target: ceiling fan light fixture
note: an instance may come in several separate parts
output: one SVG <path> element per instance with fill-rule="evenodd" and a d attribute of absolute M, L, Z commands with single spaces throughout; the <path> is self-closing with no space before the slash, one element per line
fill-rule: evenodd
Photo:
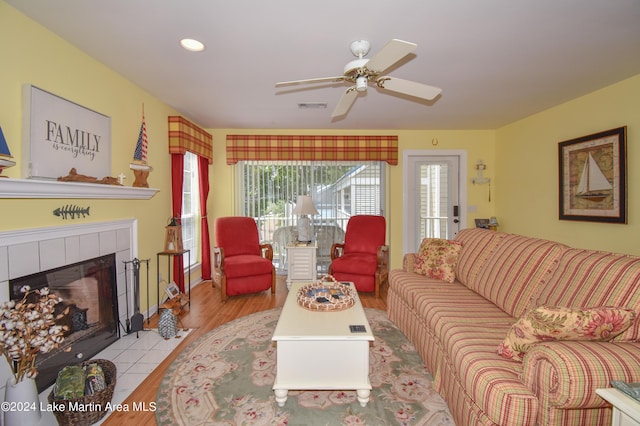
<path fill-rule="evenodd" d="M 180 45 L 185 49 L 190 51 L 197 52 L 204 51 L 205 47 L 203 43 L 197 40 L 193 39 L 186 38 L 181 40 L 180 41 Z"/>
<path fill-rule="evenodd" d="M 367 90 L 367 80 L 368 80 L 366 76 L 360 76 L 356 78 L 356 91 L 361 92 L 363 92 Z"/>

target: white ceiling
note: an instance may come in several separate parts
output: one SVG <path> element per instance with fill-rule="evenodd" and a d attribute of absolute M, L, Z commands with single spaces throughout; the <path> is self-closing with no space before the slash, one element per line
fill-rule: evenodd
<path fill-rule="evenodd" d="M 418 129 L 489 129 L 496 128 L 640 73 L 640 0 L 342 0 L 146 0 L 4 0 L 205 128 Z M 275 89 L 275 82 L 341 75 L 345 64 L 354 59 L 348 47 L 353 40 L 366 39 L 372 44 L 369 58 L 393 37 L 418 44 L 414 54 L 385 74 L 443 88 L 442 96 L 431 102 L 385 93 L 373 87 L 359 97 L 346 118 L 331 120 L 330 115 L 347 84 L 321 84 Z M 179 47 L 180 38 L 195 38 L 206 44 L 206 51 L 192 54 Z M 327 102 L 327 109 L 300 110 L 296 105 L 301 102 Z"/>

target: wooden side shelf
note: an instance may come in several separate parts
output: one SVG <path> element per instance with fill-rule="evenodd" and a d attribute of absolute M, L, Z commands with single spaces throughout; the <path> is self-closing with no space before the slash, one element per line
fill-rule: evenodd
<path fill-rule="evenodd" d="M 186 253 L 187 255 L 187 265 L 191 264 L 190 250 L 182 250 L 184 251 L 172 252 L 165 251 L 157 253 L 157 297 L 158 315 L 160 309 L 167 308 L 166 304 L 171 303 L 170 308 L 174 309 L 175 299 L 179 299 L 180 309 L 181 313 L 188 304 L 190 307 L 191 279 L 191 274 L 189 270 L 188 275 L 188 293 L 184 280 L 184 274 L 180 275 L 180 279 L 178 283 L 179 288 L 182 288 L 185 292 L 173 298 L 161 305 L 160 304 L 160 256 L 167 256 L 167 277 L 166 275 L 167 282 L 171 282 L 171 266 L 173 262 L 173 258 L 176 256 L 183 258 Z"/>

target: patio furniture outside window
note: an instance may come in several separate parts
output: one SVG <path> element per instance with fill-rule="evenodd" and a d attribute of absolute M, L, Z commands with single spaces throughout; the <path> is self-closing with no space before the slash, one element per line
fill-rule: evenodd
<path fill-rule="evenodd" d="M 386 164 L 382 162 L 357 162 L 253 161 L 240 161 L 238 169 L 238 185 L 241 215 L 253 217 L 258 224 L 261 241 L 272 243 L 274 250 L 274 261 L 279 273 L 286 273 L 286 244 L 296 239 L 297 216 L 292 213 L 298 195 L 311 195 L 319 214 L 311 218 L 318 247 L 317 255 L 319 272 L 326 272 L 330 261 L 329 253 L 333 242 L 342 242 L 348 220 L 352 215 L 363 214 L 384 215 L 385 179 Z"/>

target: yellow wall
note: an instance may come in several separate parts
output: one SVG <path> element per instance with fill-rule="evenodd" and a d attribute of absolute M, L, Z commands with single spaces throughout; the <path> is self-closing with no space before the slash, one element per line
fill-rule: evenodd
<path fill-rule="evenodd" d="M 387 207 L 390 225 L 389 242 L 392 252 L 391 267 L 400 267 L 402 256 L 402 153 L 406 150 L 467 150 L 467 204 L 477 206 L 477 213 L 468 213 L 466 226 L 471 227 L 475 217 L 497 216 L 502 230 L 561 241 L 574 246 L 640 254 L 637 237 L 640 233 L 640 198 L 636 196 L 640 175 L 640 150 L 636 149 L 640 138 L 634 130 L 640 128 L 640 75 L 588 95 L 495 130 L 426 130 L 414 131 L 392 130 L 378 131 L 358 130 L 344 131 L 275 129 L 209 129 L 214 141 L 214 162 L 211 169 L 211 190 L 209 205 L 211 219 L 234 213 L 233 168 L 225 164 L 225 136 L 230 133 L 319 134 L 395 134 L 399 135 L 400 165 L 389 167 Z M 22 144 L 22 86 L 31 84 L 109 116 L 112 121 L 112 174 L 126 173 L 128 186 L 133 182 L 133 175 L 128 167 L 139 131 L 142 105 L 144 103 L 149 143 L 149 163 L 154 169 L 149 178 L 150 186 L 161 189 L 151 200 L 75 200 L 53 199 L 36 200 L 0 199 L 0 230 L 53 226 L 70 222 L 51 215 L 54 209 L 70 202 L 91 207 L 91 216 L 72 221 L 78 223 L 133 218 L 139 221 L 139 258 L 150 258 L 155 266 L 155 253 L 162 248 L 166 221 L 170 214 L 170 161 L 167 152 L 167 116 L 177 114 L 174 110 L 111 70 L 61 39 L 0 0 L 0 51 L 3 55 L 0 70 L 0 122 L 17 165 L 2 173 L 13 178 L 21 178 Z M 558 221 L 557 142 L 623 125 L 628 126 L 629 225 L 622 225 Z M 487 164 L 486 177 L 492 178 L 492 198 L 488 201 L 488 186 L 473 186 L 469 180 L 475 175 L 474 165 L 479 158 Z M 155 282 L 155 267 L 151 267 L 151 281 Z M 434 138 L 438 139 L 438 147 L 431 146 Z"/>
<path fill-rule="evenodd" d="M 234 214 L 235 197 L 233 187 L 235 168 L 226 164 L 225 142 L 227 134 L 326 134 L 399 135 L 399 166 L 388 166 L 387 217 L 390 230 L 388 240 L 390 246 L 392 267 L 401 267 L 402 251 L 403 188 L 402 156 L 404 150 L 466 150 L 468 156 L 467 173 L 470 180 L 475 174 L 474 166 L 478 159 L 483 159 L 487 166 L 486 177 L 492 177 L 495 171 L 494 150 L 495 131 L 479 131 L 429 130 L 419 131 L 385 130 L 380 131 L 358 130 L 331 132 L 325 130 L 257 129 L 207 129 L 213 135 L 214 145 L 214 159 L 211 175 L 210 213 L 214 218 Z M 467 196 L 468 204 L 477 206 L 477 213 L 467 213 L 467 226 L 474 226 L 474 217 L 489 217 L 495 214 L 492 202 L 488 202 L 488 186 L 472 186 L 469 181 Z M 438 142 L 436 147 L 431 144 L 435 138 Z M 216 242 L 212 234 L 212 245 Z"/>
<path fill-rule="evenodd" d="M 112 177 L 122 173 L 126 175 L 125 186 L 131 186 L 135 178 L 129 168 L 141 124 L 143 103 L 145 112 L 149 145 L 148 162 L 153 168 L 148 180 L 150 187 L 161 189 L 151 200 L 144 200 L 0 199 L 0 230 L 8 230 L 133 218 L 138 219 L 139 235 L 138 246 L 140 259 L 151 258 L 151 283 L 155 282 L 155 254 L 164 247 L 164 226 L 171 215 L 167 116 L 177 114 L 172 109 L 100 63 L 64 41 L 0 0 L 0 51 L 3 55 L 0 70 L 0 123 L 17 166 L 4 170 L 3 175 L 13 178 L 21 178 L 23 112 L 22 85 L 33 85 L 111 117 L 112 149 Z M 70 203 L 90 208 L 90 217 L 63 220 L 52 214 L 54 209 Z M 146 293 L 143 287 L 141 300 L 146 301 Z M 151 290 L 155 297 L 155 285 Z"/>
<path fill-rule="evenodd" d="M 640 104 L 640 75 L 631 78 L 501 128 L 496 132 L 496 212 L 503 231 L 535 236 L 562 242 L 575 247 L 595 249 L 640 255 L 640 200 L 638 188 L 640 184 Z M 559 220 L 558 169 L 558 143 L 622 126 L 627 126 L 628 204 L 628 224 L 616 224 Z"/>

